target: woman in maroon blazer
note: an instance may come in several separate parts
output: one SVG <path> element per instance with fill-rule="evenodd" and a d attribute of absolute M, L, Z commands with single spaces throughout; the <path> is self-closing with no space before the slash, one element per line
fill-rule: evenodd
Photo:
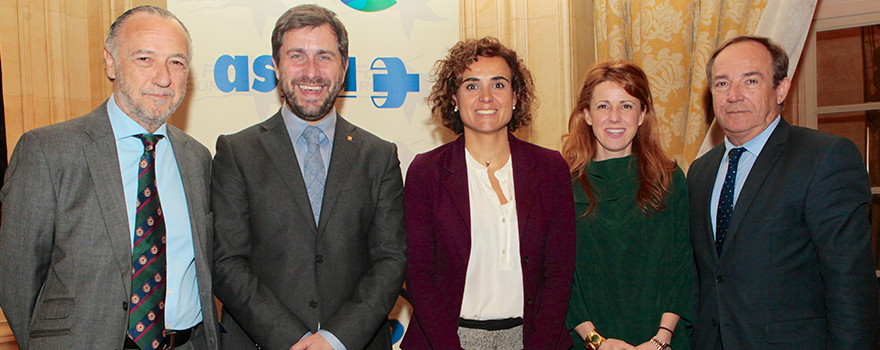
<path fill-rule="evenodd" d="M 445 126 L 461 136 L 456 140 L 416 157 L 408 169 L 405 190 L 409 274 L 406 285 L 415 312 L 402 344 L 403 349 L 566 349 L 573 345 L 564 324 L 572 280 L 575 248 L 573 199 L 568 166 L 559 153 L 517 139 L 511 132 L 531 121 L 535 99 L 531 74 L 515 53 L 491 37 L 457 43 L 435 67 L 436 82 L 428 99 L 433 115 Z"/>

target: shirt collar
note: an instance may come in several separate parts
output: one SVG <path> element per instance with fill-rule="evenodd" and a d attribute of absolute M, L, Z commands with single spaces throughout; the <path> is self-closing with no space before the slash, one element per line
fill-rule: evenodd
<path fill-rule="evenodd" d="M 107 110 L 115 139 L 119 140 L 141 134 L 149 133 L 146 129 L 123 112 L 115 102 L 115 94 L 112 93 L 107 103 Z M 157 135 L 167 135 L 167 123 L 164 123 L 152 134 Z"/>
<path fill-rule="evenodd" d="M 760 153 L 771 135 L 779 123 L 781 116 L 778 115 L 765 130 L 751 140 L 745 143 L 741 146 L 734 146 L 726 136 L 724 139 L 725 146 L 727 151 L 734 148 L 741 147 L 745 148 L 746 151 L 757 157 Z"/>
<path fill-rule="evenodd" d="M 295 115 L 289 108 L 286 103 L 283 103 L 281 111 L 282 117 L 288 131 L 288 133 L 291 137 L 293 142 L 296 142 L 308 126 L 312 125 Z M 336 124 L 337 114 L 335 107 L 334 107 L 328 116 L 315 125 L 320 128 L 331 143 L 332 144 Z"/>

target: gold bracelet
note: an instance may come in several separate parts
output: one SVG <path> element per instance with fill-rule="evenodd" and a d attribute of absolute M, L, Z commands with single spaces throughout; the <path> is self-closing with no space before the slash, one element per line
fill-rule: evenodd
<path fill-rule="evenodd" d="M 656 346 L 658 350 L 664 350 L 671 349 L 670 344 L 664 342 L 655 336 L 654 335 L 651 339 L 651 343 Z"/>
<path fill-rule="evenodd" d="M 601 345 L 606 339 L 594 329 L 588 334 L 588 335 L 584 342 L 584 347 L 589 350 L 598 350 Z"/>

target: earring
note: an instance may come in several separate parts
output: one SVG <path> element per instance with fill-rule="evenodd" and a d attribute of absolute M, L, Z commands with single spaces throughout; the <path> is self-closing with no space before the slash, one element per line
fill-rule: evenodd
<path fill-rule="evenodd" d="M 454 107 L 454 112 L 456 112 L 456 114 L 459 110 L 457 106 Z"/>
<path fill-rule="evenodd" d="M 512 106 L 514 107 L 511 109 L 516 110 L 516 106 Z"/>

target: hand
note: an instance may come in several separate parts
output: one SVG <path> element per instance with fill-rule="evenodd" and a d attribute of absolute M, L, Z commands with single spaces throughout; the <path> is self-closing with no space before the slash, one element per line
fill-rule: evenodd
<path fill-rule="evenodd" d="M 291 346 L 290 350 L 334 350 L 327 340 L 319 334 L 312 334 L 302 339 L 298 342 Z"/>
<path fill-rule="evenodd" d="M 657 350 L 657 346 L 649 340 L 650 341 L 645 342 L 641 344 L 636 347 L 637 350 Z"/>
<path fill-rule="evenodd" d="M 637 348 L 623 341 L 618 339 L 608 338 L 602 344 L 599 348 L 599 350 L 636 350 Z M 642 350 L 640 347 L 638 350 Z"/>

